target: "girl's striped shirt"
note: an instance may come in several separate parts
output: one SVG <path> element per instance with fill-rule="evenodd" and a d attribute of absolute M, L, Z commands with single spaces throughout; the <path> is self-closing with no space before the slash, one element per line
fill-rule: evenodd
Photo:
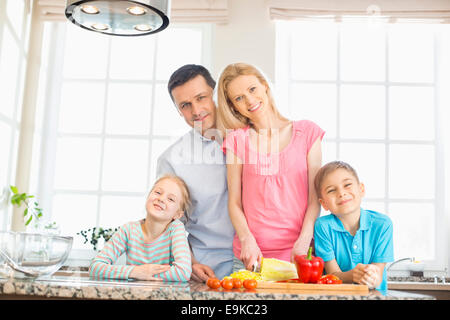
<path fill-rule="evenodd" d="M 191 257 L 185 230 L 184 225 L 181 221 L 177 219 L 170 223 L 168 227 L 157 239 L 150 243 L 145 243 L 141 225 L 142 221 L 136 221 L 130 222 L 120 227 L 93 260 L 90 266 L 89 271 L 90 277 L 96 279 L 129 279 L 129 274 L 136 265 L 149 264 L 171 264 L 170 269 L 164 272 L 153 276 L 168 281 L 189 281 L 192 272 Z M 126 253 L 126 265 L 113 265 L 123 253 Z"/>

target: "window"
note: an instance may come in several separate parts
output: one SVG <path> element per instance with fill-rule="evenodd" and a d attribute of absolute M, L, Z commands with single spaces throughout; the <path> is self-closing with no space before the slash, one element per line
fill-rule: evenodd
<path fill-rule="evenodd" d="M 167 91 L 167 81 L 174 70 L 187 63 L 209 65 L 209 25 L 194 26 L 173 24 L 163 32 L 146 37 L 113 37 L 87 31 L 68 23 L 62 24 L 55 23 L 48 27 L 51 67 L 47 80 L 52 92 L 47 92 L 45 116 L 47 129 L 42 141 L 42 150 L 46 150 L 45 159 L 33 174 L 41 179 L 39 193 L 43 209 L 60 227 L 62 234 L 74 236 L 73 255 L 79 255 L 82 250 L 91 249 L 90 244 L 83 244 L 83 238 L 75 233 L 92 227 L 115 228 L 127 222 L 145 217 L 145 198 L 155 179 L 156 159 L 175 140 L 190 129 L 176 110 Z"/>
<path fill-rule="evenodd" d="M 351 22 L 338 23 L 330 22 L 277 22 L 276 84 L 280 110 L 287 116 L 294 119 L 308 119 L 314 121 L 326 131 L 323 143 L 323 163 L 338 159 L 345 161 L 354 166 L 367 189 L 362 207 L 388 214 L 394 224 L 394 246 L 395 258 L 412 257 L 427 262 L 428 269 L 443 270 L 448 246 L 445 236 L 446 230 L 444 207 L 444 169 L 443 132 L 438 120 L 442 111 L 437 94 L 441 88 L 448 88 L 448 83 L 444 84 L 439 76 L 440 65 L 448 58 L 441 54 L 440 45 L 444 32 L 448 38 L 448 30 L 438 25 L 416 24 L 393 24 L 375 25 Z"/>
<path fill-rule="evenodd" d="M 0 1 L 0 95 L 1 99 L 0 108 L 0 146 L 1 150 L 0 165 L 0 198 L 2 198 L 3 188 L 8 188 L 13 182 L 15 178 L 19 132 L 21 113 L 22 95 L 24 84 L 24 77 L 26 66 L 26 56 L 27 52 L 26 43 L 28 26 L 30 18 L 29 11 L 29 2 L 22 0 Z M 12 209 L 11 206 L 0 203 L 0 229 L 5 230 L 9 229 L 9 217 Z"/>

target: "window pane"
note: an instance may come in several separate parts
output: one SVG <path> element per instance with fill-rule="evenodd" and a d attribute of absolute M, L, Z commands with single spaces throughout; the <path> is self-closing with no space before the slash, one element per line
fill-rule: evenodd
<path fill-rule="evenodd" d="M 153 77 L 154 51 L 155 41 L 153 37 L 146 37 L 144 42 L 141 37 L 111 37 L 111 48 L 110 77 L 114 79 L 129 79 L 133 80 L 152 79 Z"/>
<path fill-rule="evenodd" d="M 395 198 L 424 199 L 433 199 L 435 192 L 435 151 L 434 146 L 422 145 L 390 145 L 389 168 L 390 179 L 389 188 L 390 197 Z"/>
<path fill-rule="evenodd" d="M 155 101 L 154 108 L 155 108 L 153 120 L 153 135 L 180 136 L 188 131 L 190 127 L 186 123 L 184 119 L 178 112 L 167 91 L 167 86 L 159 84 L 155 88 Z"/>
<path fill-rule="evenodd" d="M 103 228 L 114 228 L 119 227 L 128 222 L 142 219 L 146 217 L 145 204 L 145 197 L 147 196 L 147 192 L 141 197 L 115 196 L 105 196 L 101 197 L 100 216 L 100 220 L 99 225 Z"/>
<path fill-rule="evenodd" d="M 291 50 L 291 57 L 290 61 L 291 71 L 291 75 L 293 79 L 302 80 L 335 80 L 337 72 L 337 29 L 334 24 L 324 23 L 310 23 L 306 22 L 304 23 L 293 24 L 295 31 L 292 31 Z"/>
<path fill-rule="evenodd" d="M 84 238 L 80 235 L 76 235 L 77 232 L 91 228 L 96 226 L 97 208 L 97 196 L 85 195 L 74 195 L 58 194 L 53 197 L 52 217 L 52 221 L 54 221 L 60 226 L 61 234 L 67 236 L 73 236 L 73 242 L 72 249 L 91 248 L 90 242 L 83 244 Z"/>
<path fill-rule="evenodd" d="M 384 28 L 376 28 L 372 27 L 367 23 L 342 23 L 341 28 L 340 40 L 341 76 L 342 80 L 375 81 L 385 81 L 385 32 Z"/>
<path fill-rule="evenodd" d="M 323 140 L 322 141 L 322 163 L 323 165 L 329 162 L 333 161 L 337 159 L 336 148 L 336 143 L 334 142 L 327 142 Z"/>
<path fill-rule="evenodd" d="M 156 73 L 157 80 L 168 80 L 171 74 L 180 67 L 186 64 L 201 64 L 202 52 L 202 33 L 200 29 L 193 29 L 169 28 L 163 32 L 158 34 L 158 47 Z"/>
<path fill-rule="evenodd" d="M 145 192 L 146 188 L 148 168 L 148 142 L 144 140 L 118 139 L 105 139 L 102 183 L 102 189 L 108 191 L 118 191 Z"/>
<path fill-rule="evenodd" d="M 97 138 L 59 138 L 57 144 L 55 178 L 55 183 L 54 187 L 58 189 L 98 190 L 98 186 L 100 167 L 100 160 L 101 140 Z"/>
<path fill-rule="evenodd" d="M 110 84 L 108 91 L 108 109 L 106 114 L 107 118 L 106 123 L 106 132 L 113 134 L 148 134 L 150 125 L 151 100 L 152 86 L 144 84 L 125 84 Z"/>
<path fill-rule="evenodd" d="M 24 1 L 22 0 L 9 0 L 6 5 L 6 9 L 7 15 L 9 21 L 12 25 L 14 31 L 19 38 L 21 38 L 22 34 L 22 28 L 24 19 Z"/>
<path fill-rule="evenodd" d="M 290 113 L 292 118 L 297 120 L 302 119 L 307 119 L 314 122 L 326 131 L 326 137 L 331 138 L 336 137 L 336 85 L 322 84 L 292 84 L 290 90 L 291 94 L 290 101 Z"/>
<path fill-rule="evenodd" d="M 59 131 L 67 133 L 102 133 L 104 106 L 105 84 L 101 83 L 91 83 L 71 82 L 69 83 L 64 83 L 62 87 L 60 112 L 59 119 Z"/>
<path fill-rule="evenodd" d="M 389 110 L 390 121 L 389 130 L 391 139 L 420 140 L 434 140 L 434 89 L 426 87 L 390 87 Z"/>
<path fill-rule="evenodd" d="M 435 258 L 435 223 L 435 210 L 434 205 L 430 204 L 412 203 L 392 203 L 389 207 L 389 217 L 393 220 L 394 236 L 394 254 L 396 259 L 407 257 L 415 257 L 418 261 L 427 260 L 431 260 Z"/>
<path fill-rule="evenodd" d="M 347 162 L 355 169 L 359 177 L 359 180 L 365 185 L 366 195 L 367 198 L 381 198 L 385 196 L 385 145 L 376 143 L 341 143 L 340 148 L 340 160 Z"/>
<path fill-rule="evenodd" d="M 368 198 L 363 198 L 362 200 L 361 207 L 366 210 L 370 210 L 385 214 L 386 214 L 386 207 L 384 202 L 378 201 L 371 201 L 366 199 Z"/>
<path fill-rule="evenodd" d="M 341 104 L 340 125 L 341 137 L 346 138 L 351 138 L 384 139 L 385 135 L 385 90 L 384 86 L 348 85 L 341 86 Z"/>
<path fill-rule="evenodd" d="M 63 74 L 65 78 L 79 78 L 94 79 L 105 78 L 106 74 L 108 59 L 108 48 L 109 38 L 104 35 L 86 30 L 67 22 L 66 27 L 66 36 L 64 64 Z"/>
<path fill-rule="evenodd" d="M 434 64 L 434 36 L 432 30 L 433 26 L 420 23 L 418 24 L 390 24 L 389 29 L 389 80 L 400 82 L 433 82 L 434 72 L 433 68 Z"/>
<path fill-rule="evenodd" d="M 0 194 L 4 186 L 8 185 L 7 184 L 8 180 L 7 178 L 9 170 L 10 151 L 11 139 L 11 127 L 7 124 L 0 120 L 0 147 L 2 151 L 2 156 L 0 156 Z"/>
<path fill-rule="evenodd" d="M 4 28 L 3 36 L 1 45 L 0 60 L 0 89 L 1 105 L 0 112 L 6 116 L 12 119 L 15 106 L 16 106 L 17 86 L 17 82 L 19 69 L 19 63 L 20 53 L 18 45 L 12 36 L 8 28 Z"/>

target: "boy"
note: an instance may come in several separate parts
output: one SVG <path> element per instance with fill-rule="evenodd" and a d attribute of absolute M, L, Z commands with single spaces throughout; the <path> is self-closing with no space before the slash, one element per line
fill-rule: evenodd
<path fill-rule="evenodd" d="M 319 201 L 324 209 L 332 213 L 318 218 L 315 223 L 314 235 L 315 243 L 315 254 L 325 260 L 325 273 L 337 275 L 345 283 L 354 283 L 365 284 L 372 288 L 387 290 L 387 279 L 385 269 L 386 263 L 393 261 L 393 228 L 391 219 L 386 215 L 373 211 L 365 210 L 360 207 L 362 197 L 365 195 L 365 186 L 360 182 L 355 170 L 345 162 L 339 161 L 333 161 L 323 166 L 316 175 L 314 182 Z"/>

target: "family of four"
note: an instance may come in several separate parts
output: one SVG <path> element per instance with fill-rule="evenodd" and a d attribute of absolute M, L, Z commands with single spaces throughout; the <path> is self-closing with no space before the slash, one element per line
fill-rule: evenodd
<path fill-rule="evenodd" d="M 393 228 L 391 220 L 386 215 L 361 208 L 361 202 L 365 189 L 354 169 L 348 164 L 341 161 L 334 161 L 322 166 L 321 142 L 325 132 L 313 122 L 307 120 L 293 121 L 282 116 L 277 109 L 268 81 L 257 68 L 248 64 L 238 63 L 227 66 L 221 74 L 217 86 L 217 107 L 214 99 L 215 81 L 207 69 L 199 65 L 185 65 L 174 72 L 168 81 L 168 91 L 178 112 L 192 129 L 160 155 L 157 165 L 157 180 L 148 194 L 145 205 L 146 218 L 123 225 L 105 245 L 92 262 L 89 271 L 92 278 L 106 278 L 178 281 L 205 281 L 210 277 L 222 278 L 240 269 L 252 270 L 264 257 L 291 261 L 295 255 L 306 254 L 311 245 L 315 250 L 315 255 L 324 258 L 326 273 L 336 275 L 347 283 L 358 283 L 382 290 L 387 289 L 385 264 L 393 260 Z M 126 265 L 114 265 L 121 254 L 126 254 Z M 320 206 L 331 213 L 320 217 Z"/>

